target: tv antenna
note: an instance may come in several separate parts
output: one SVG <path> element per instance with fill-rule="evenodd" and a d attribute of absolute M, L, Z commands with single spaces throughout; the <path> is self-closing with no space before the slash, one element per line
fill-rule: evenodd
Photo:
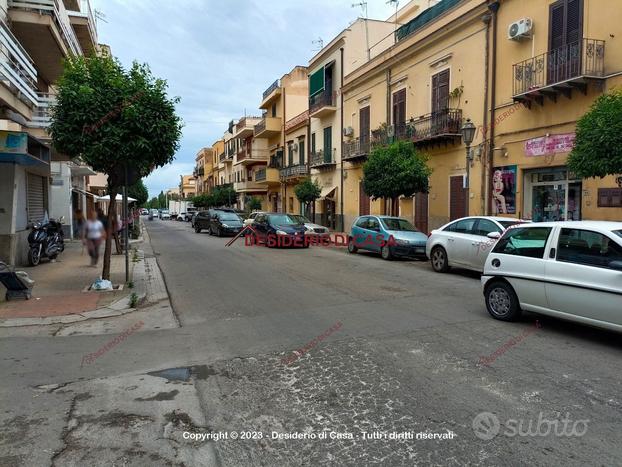
<path fill-rule="evenodd" d="M 368 18 L 367 1 L 361 1 L 360 3 L 356 3 L 351 5 L 352 8 L 359 7 L 363 10 L 364 14 L 365 26 L 366 41 L 367 61 L 371 60 L 370 59 L 369 33 L 368 32 L 368 22 L 367 20 Z"/>
<path fill-rule="evenodd" d="M 393 4 L 395 7 L 395 15 L 394 19 L 395 23 L 395 29 L 397 29 L 397 13 L 399 4 L 399 0 L 387 0 L 385 4 L 389 5 Z"/>
<path fill-rule="evenodd" d="M 95 12 L 94 10 L 96 20 L 100 20 L 104 22 L 104 23 L 108 23 L 107 19 L 106 21 L 106 16 L 101 10 L 95 9 Z"/>
<path fill-rule="evenodd" d="M 323 49 L 324 47 L 323 40 L 320 36 L 317 40 L 313 40 L 312 43 L 315 46 L 320 47 L 314 51 L 319 51 Z"/>

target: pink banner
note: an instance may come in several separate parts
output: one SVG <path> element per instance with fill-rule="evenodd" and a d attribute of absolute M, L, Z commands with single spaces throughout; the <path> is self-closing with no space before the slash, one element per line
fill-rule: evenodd
<path fill-rule="evenodd" d="M 568 133 L 566 134 L 551 135 L 547 137 L 534 138 L 525 142 L 525 155 L 529 157 L 550 155 L 557 153 L 566 153 L 571 151 L 574 147 L 575 133 Z"/>

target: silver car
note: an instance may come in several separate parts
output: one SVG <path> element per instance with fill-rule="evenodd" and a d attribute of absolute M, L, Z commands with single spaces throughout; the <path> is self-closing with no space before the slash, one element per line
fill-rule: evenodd
<path fill-rule="evenodd" d="M 511 227 L 526 222 L 518 219 L 501 217 L 473 216 L 455 220 L 432 232 L 426 243 L 426 256 L 430 259 L 433 269 L 437 272 L 447 272 L 453 266 L 483 272 L 485 260 L 489 252 L 505 230 Z"/>
<path fill-rule="evenodd" d="M 304 216 L 300 215 L 290 214 L 290 217 L 292 217 L 300 223 L 305 224 L 306 234 L 309 235 L 328 235 L 330 232 L 328 228 L 311 222 L 309 219 Z"/>

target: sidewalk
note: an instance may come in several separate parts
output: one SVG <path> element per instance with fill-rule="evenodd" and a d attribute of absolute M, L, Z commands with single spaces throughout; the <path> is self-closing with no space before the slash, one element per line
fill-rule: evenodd
<path fill-rule="evenodd" d="M 4 294 L 5 290 L 0 284 L 0 319 L 17 318 L 49 317 L 62 315 L 77 314 L 107 306 L 122 297 L 129 294 L 130 290 L 126 287 L 119 291 L 99 292 L 94 291 L 84 292 L 82 291 L 101 276 L 103 257 L 96 269 L 89 266 L 90 258 L 79 241 L 71 241 L 66 243 L 65 250 L 54 263 L 44 260 L 37 267 L 19 267 L 18 270 L 26 271 L 35 282 L 33 297 L 29 300 L 16 300 L 8 302 L 4 301 Z M 113 254 L 111 258 L 111 279 L 114 285 L 123 284 L 125 279 L 125 271 L 124 256 Z M 134 265 L 130 260 L 130 269 Z"/>

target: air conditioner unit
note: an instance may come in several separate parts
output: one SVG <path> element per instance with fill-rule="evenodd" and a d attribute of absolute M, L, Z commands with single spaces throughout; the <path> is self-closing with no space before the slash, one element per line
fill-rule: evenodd
<path fill-rule="evenodd" d="M 343 132 L 344 136 L 352 136 L 354 133 L 354 129 L 350 126 L 343 128 Z"/>
<path fill-rule="evenodd" d="M 533 27 L 533 21 L 529 18 L 523 18 L 509 25 L 508 30 L 508 39 L 517 41 L 523 38 L 530 37 Z"/>

